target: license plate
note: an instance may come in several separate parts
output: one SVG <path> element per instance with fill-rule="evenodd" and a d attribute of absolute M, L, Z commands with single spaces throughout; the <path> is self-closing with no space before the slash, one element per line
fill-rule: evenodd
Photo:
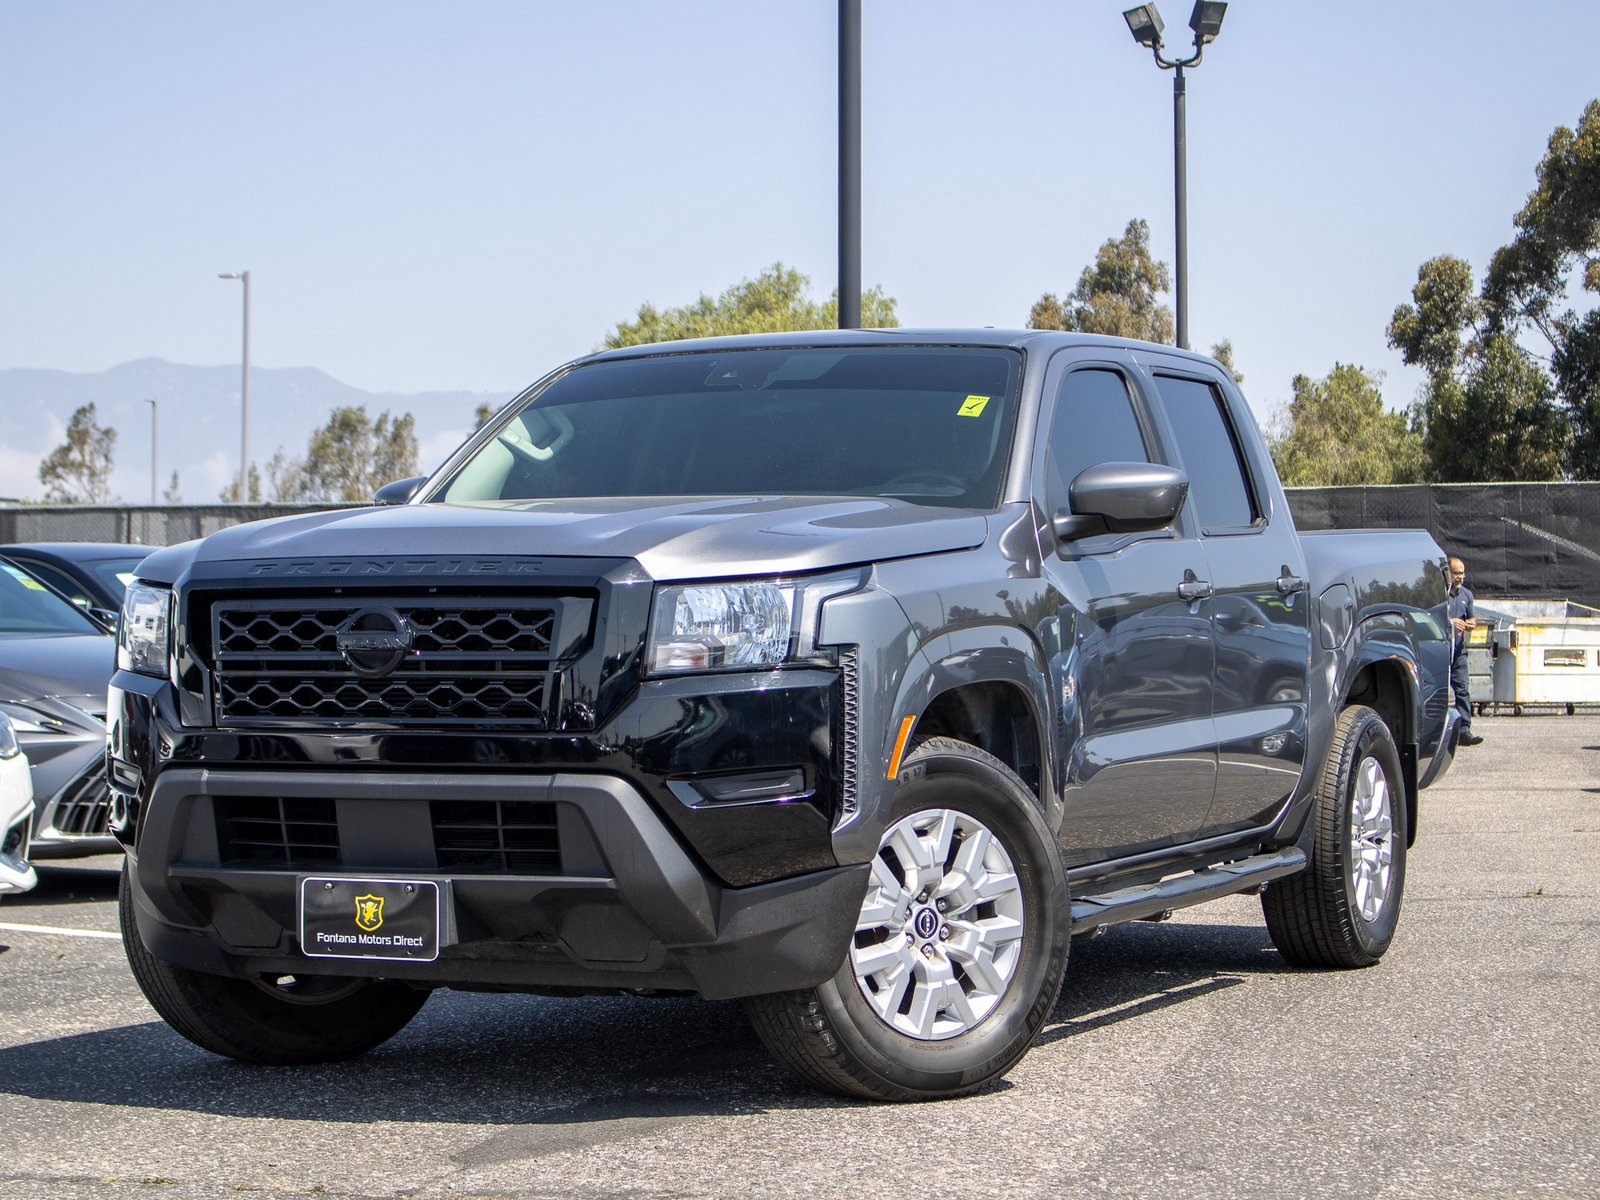
<path fill-rule="evenodd" d="M 440 896 L 438 882 L 421 880 L 360 879 L 310 877 L 300 881 L 300 942 L 303 953 L 310 957 L 432 962 L 439 956 Z"/>

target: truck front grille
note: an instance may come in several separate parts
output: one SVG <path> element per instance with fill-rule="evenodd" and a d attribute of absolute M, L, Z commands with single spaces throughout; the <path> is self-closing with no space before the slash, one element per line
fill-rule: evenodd
<path fill-rule="evenodd" d="M 247 797 L 220 797 L 214 801 L 217 820 L 220 860 L 224 863 L 269 867 L 336 865 L 341 863 L 335 800 L 320 798 Z"/>
<path fill-rule="evenodd" d="M 432 861 L 423 842 L 415 847 L 415 859 L 405 869 L 463 874 L 560 874 L 562 860 L 555 805 L 547 801 L 427 801 L 432 840 Z M 320 797 L 227 796 L 213 800 L 221 864 L 262 869 L 279 868 L 360 870 L 373 864 L 357 861 L 341 846 L 337 799 Z M 410 827 L 398 811 L 395 828 Z M 395 801 L 397 808 L 413 802 Z"/>
<path fill-rule="evenodd" d="M 305 722 L 357 724 L 435 724 L 503 721 L 533 728 L 548 728 L 557 696 L 552 656 L 558 613 L 555 604 L 496 601 L 353 600 L 298 607 L 281 600 L 229 600 L 212 606 L 212 634 L 219 724 L 252 725 Z"/>
<path fill-rule="evenodd" d="M 554 803 L 491 800 L 487 801 L 435 801 L 430 804 L 436 856 L 439 868 L 465 873 L 541 874 L 559 872 L 561 860 Z"/>

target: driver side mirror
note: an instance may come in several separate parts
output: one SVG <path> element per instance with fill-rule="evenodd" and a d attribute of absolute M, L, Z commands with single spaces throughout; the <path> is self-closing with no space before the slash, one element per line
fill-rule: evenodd
<path fill-rule="evenodd" d="M 413 497 L 427 479 L 427 476 L 417 476 L 389 483 L 379 488 L 374 494 L 374 504 L 381 506 L 404 505 Z"/>
<path fill-rule="evenodd" d="M 1052 527 L 1058 539 L 1064 543 L 1103 533 L 1132 533 L 1158 530 L 1171 525 L 1176 520 L 1188 493 L 1189 480 L 1185 472 L 1167 465 L 1147 463 L 1109 462 L 1087 468 L 1074 479 L 1068 489 L 1070 510 L 1057 513 L 1052 519 Z"/>

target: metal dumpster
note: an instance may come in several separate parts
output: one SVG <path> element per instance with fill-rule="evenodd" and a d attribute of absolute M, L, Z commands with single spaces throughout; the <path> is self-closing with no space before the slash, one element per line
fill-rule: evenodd
<path fill-rule="evenodd" d="M 1477 604 L 1475 608 L 1477 625 L 1467 636 L 1467 661 L 1469 690 L 1474 711 L 1481 714 L 1489 708 L 1494 694 L 1494 664 L 1501 647 L 1496 643 L 1494 634 L 1502 619 L 1506 621 L 1509 629 L 1510 619 Z"/>
<path fill-rule="evenodd" d="M 1482 692 L 1472 668 L 1474 638 L 1469 638 L 1469 677 L 1476 706 L 1486 695 L 1496 710 L 1506 706 L 1519 715 L 1527 708 L 1575 710 L 1578 705 L 1600 705 L 1600 609 L 1565 600 L 1491 599 L 1477 605 L 1483 615 L 1493 614 L 1493 626 L 1480 618 L 1479 630 L 1488 659 L 1489 687 Z"/>

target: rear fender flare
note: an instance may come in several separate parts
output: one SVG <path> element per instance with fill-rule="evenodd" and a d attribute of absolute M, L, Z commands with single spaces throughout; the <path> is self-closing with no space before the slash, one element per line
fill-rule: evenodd
<path fill-rule="evenodd" d="M 1303 834 L 1319 776 L 1330 749 L 1336 716 L 1352 703 L 1368 704 L 1384 716 L 1399 751 L 1405 784 L 1409 838 L 1415 839 L 1418 813 L 1418 777 L 1417 732 L 1420 727 L 1421 665 L 1407 615 L 1402 609 L 1387 607 L 1363 612 L 1340 651 L 1328 697 L 1328 709 L 1310 723 L 1307 766 L 1279 830 L 1285 837 Z M 1373 697 L 1368 688 L 1376 685 L 1382 694 Z"/>

